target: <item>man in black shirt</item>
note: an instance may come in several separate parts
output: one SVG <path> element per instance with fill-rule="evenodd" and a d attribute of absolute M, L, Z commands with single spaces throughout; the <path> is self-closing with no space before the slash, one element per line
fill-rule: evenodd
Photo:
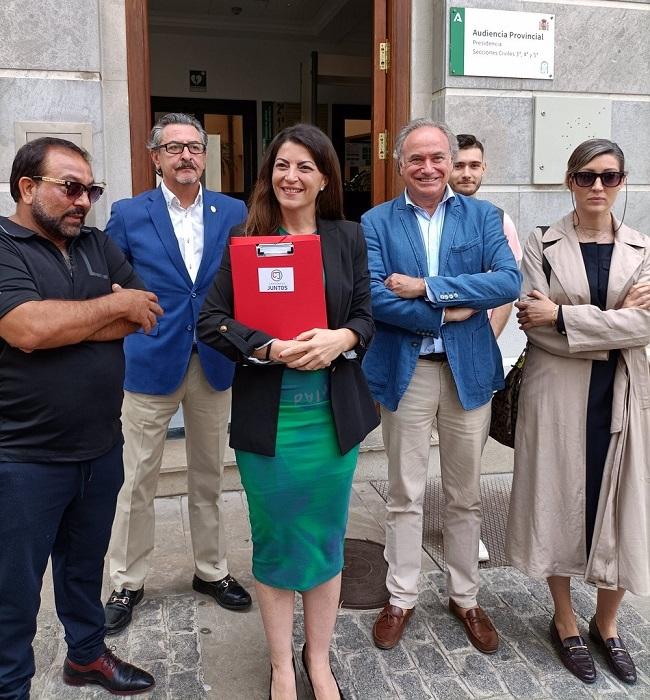
<path fill-rule="evenodd" d="M 122 337 L 136 330 L 151 331 L 162 311 L 154 294 L 147 292 L 119 249 L 100 230 L 84 227 L 85 216 L 104 188 L 94 182 L 87 152 L 68 141 L 45 137 L 26 144 L 16 154 L 10 179 L 11 194 L 17 204 L 14 216 L 0 218 L 0 545 L 0 698 L 15 700 L 27 699 L 34 670 L 33 647 L 43 574 L 51 554 L 57 613 L 65 629 L 68 652 L 62 675 L 67 684 L 97 683 L 116 694 L 143 692 L 154 684 L 153 676 L 117 658 L 104 645 L 104 613 L 100 597 L 104 558 L 109 540 L 117 495 L 123 479 L 120 413 L 124 367 Z"/>

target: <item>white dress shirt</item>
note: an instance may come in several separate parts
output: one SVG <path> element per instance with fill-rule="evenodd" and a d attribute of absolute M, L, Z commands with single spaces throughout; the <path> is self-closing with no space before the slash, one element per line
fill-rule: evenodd
<path fill-rule="evenodd" d="M 446 209 L 446 203 L 455 196 L 451 188 L 447 185 L 441 201 L 432 215 L 412 201 L 407 190 L 405 190 L 405 203 L 415 212 L 427 258 L 428 276 L 438 275 L 440 244 Z M 441 353 L 445 351 L 442 336 L 437 338 L 425 337 L 422 342 L 420 354 Z M 429 289 L 425 282 L 427 297 L 431 300 Z"/>
<path fill-rule="evenodd" d="M 176 195 L 162 182 L 160 186 L 167 205 L 171 221 L 178 243 L 181 255 L 184 261 L 191 280 L 195 282 L 198 271 L 202 258 L 204 243 L 203 205 L 202 188 L 201 186 L 194 202 L 186 208 L 182 207 Z"/>

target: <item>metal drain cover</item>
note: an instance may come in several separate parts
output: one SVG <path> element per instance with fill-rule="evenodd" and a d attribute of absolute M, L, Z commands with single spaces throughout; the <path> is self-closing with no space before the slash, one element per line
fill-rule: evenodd
<path fill-rule="evenodd" d="M 346 539 L 345 541 L 340 603 L 344 608 L 361 610 L 379 608 L 383 607 L 388 600 L 389 595 L 385 585 L 387 570 L 387 564 L 383 557 L 384 545 L 370 540 L 352 539 Z"/>

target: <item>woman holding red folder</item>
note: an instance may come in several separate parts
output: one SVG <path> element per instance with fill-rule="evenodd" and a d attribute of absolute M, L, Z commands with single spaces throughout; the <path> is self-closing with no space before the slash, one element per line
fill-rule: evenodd
<path fill-rule="evenodd" d="M 303 596 L 305 636 L 302 658 L 317 700 L 343 697 L 329 665 L 329 648 L 338 606 L 348 506 L 359 443 L 379 422 L 359 362 L 374 332 L 371 309 L 365 240 L 357 223 L 343 221 L 341 176 L 337 157 L 329 138 L 313 125 L 299 124 L 279 132 L 266 152 L 252 197 L 246 225 L 232 230 L 231 235 L 259 236 L 315 233 L 320 236 L 329 328 L 313 328 L 293 338 L 274 338 L 234 319 L 233 286 L 228 250 L 201 313 L 198 326 L 198 337 L 236 362 L 232 409 L 231 438 L 248 501 L 253 543 L 253 574 L 272 663 L 270 698 L 296 698 L 292 643 L 295 590 Z"/>

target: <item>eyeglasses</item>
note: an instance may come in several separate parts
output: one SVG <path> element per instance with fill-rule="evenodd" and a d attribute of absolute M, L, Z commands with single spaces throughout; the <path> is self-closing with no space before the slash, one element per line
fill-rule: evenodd
<path fill-rule="evenodd" d="M 76 181 L 65 180 L 61 179 L 44 176 L 31 176 L 31 180 L 37 180 L 54 183 L 65 187 L 67 197 L 74 201 L 80 197 L 85 192 L 87 193 L 90 203 L 94 203 L 100 198 L 103 193 L 105 186 L 104 184 L 98 184 L 94 183 L 88 186 Z"/>
<path fill-rule="evenodd" d="M 608 171 L 599 173 L 590 171 L 580 171 L 575 173 L 571 177 L 572 181 L 579 187 L 584 188 L 588 188 L 593 186 L 599 178 L 603 187 L 610 188 L 619 186 L 627 173 L 620 171 Z"/>
<path fill-rule="evenodd" d="M 161 144 L 155 148 L 157 149 L 164 148 L 167 153 L 174 155 L 182 154 L 185 148 L 187 148 L 190 154 L 196 155 L 205 153 L 206 149 L 205 143 L 197 142 L 182 143 L 178 142 L 170 142 L 165 144 Z"/>

